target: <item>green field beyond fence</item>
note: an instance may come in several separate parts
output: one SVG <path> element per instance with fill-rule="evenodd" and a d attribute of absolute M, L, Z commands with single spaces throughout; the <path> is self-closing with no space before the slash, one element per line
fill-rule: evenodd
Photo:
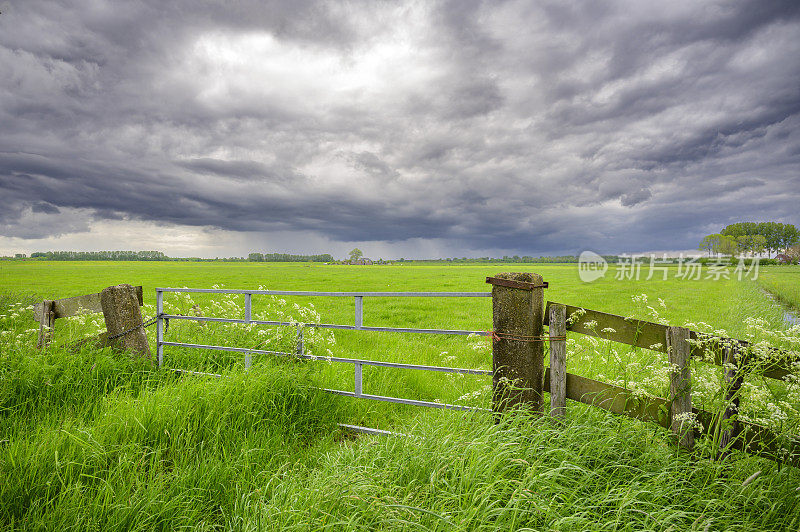
<path fill-rule="evenodd" d="M 0 409 L 0 523 L 19 528 L 173 529 L 177 527 L 248 529 L 286 528 L 481 529 L 560 529 L 797 530 L 800 525 L 800 473 L 794 468 L 738 453 L 720 463 L 701 445 L 693 455 L 679 453 L 664 429 L 571 403 L 564 427 L 518 415 L 497 426 L 484 414 L 429 411 L 409 406 L 359 401 L 315 391 L 319 387 L 346 389 L 353 387 L 353 366 L 324 362 L 330 356 L 491 370 L 491 339 L 398 333 L 372 334 L 359 331 L 325 331 L 306 337 L 306 349 L 324 359 L 313 363 L 254 356 L 252 372 L 243 375 L 242 355 L 166 347 L 164 365 L 225 374 L 225 379 L 179 377 L 108 349 L 68 351 L 64 344 L 104 329 L 102 313 L 56 321 L 53 345 L 36 351 L 37 326 L 28 307 L 36 301 L 89 294 L 118 283 L 143 286 L 145 318 L 155 315 L 155 287 L 170 287 L 330 291 L 490 291 L 484 279 L 503 271 L 534 271 L 547 280 L 546 300 L 796 350 L 800 331 L 790 329 L 780 308 L 764 292 L 760 282 L 731 278 L 688 280 L 676 278 L 675 265 L 649 279 L 616 280 L 613 264 L 603 279 L 581 283 L 576 264 L 336 266 L 319 264 L 120 262 L 0 262 Z M 568 372 L 626 387 L 642 395 L 669 396 L 669 367 L 662 353 L 581 335 L 567 335 Z M 491 299 L 367 298 L 364 303 L 364 326 L 491 330 Z M 490 406 L 491 377 L 364 367 L 364 392 L 480 407 Z M 787 435 L 800 433 L 800 390 L 797 383 L 755 378 L 742 386 L 742 418 Z M 296 339 L 291 328 L 172 322 L 166 340 L 279 350 L 290 349 Z M 353 324 L 353 300 L 348 298 L 253 296 L 253 316 L 290 321 Z M 243 295 L 164 294 L 169 313 L 242 318 Z M 720 367 L 693 362 L 693 400 L 707 408 L 719 407 Z M 800 280 L 800 268 L 771 267 L 760 270 L 762 284 L 788 301 Z M 354 436 L 337 428 L 337 423 L 357 424 L 409 434 L 408 439 Z"/>
<path fill-rule="evenodd" d="M 800 315 L 800 267 L 796 266 L 787 266 L 778 268 L 768 268 L 761 272 L 759 279 L 759 283 L 767 290 L 790 307 L 795 315 Z"/>

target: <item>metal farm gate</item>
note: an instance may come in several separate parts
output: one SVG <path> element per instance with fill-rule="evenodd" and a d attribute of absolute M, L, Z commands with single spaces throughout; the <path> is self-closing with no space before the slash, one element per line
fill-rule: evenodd
<path fill-rule="evenodd" d="M 310 360 L 354 364 L 354 392 L 330 389 L 324 391 L 345 396 L 418 406 L 459 410 L 491 411 L 487 409 L 412 399 L 369 394 L 362 391 L 362 369 L 363 365 L 392 368 L 477 375 L 493 375 L 492 370 L 483 370 L 410 364 L 338 357 L 320 357 L 304 353 L 303 341 L 303 327 L 361 331 L 376 333 L 412 333 L 465 336 L 473 335 L 492 336 L 492 331 L 483 331 L 389 327 L 371 327 L 363 325 L 363 299 L 371 297 L 459 298 L 492 298 L 491 292 L 333 292 L 218 289 L 156 288 L 157 304 L 157 355 L 159 368 L 164 364 L 164 347 L 170 346 L 243 353 L 245 369 L 249 368 L 253 354 L 280 355 Z M 290 352 L 164 341 L 165 320 L 186 320 L 234 324 L 298 327 L 296 352 Z M 353 325 L 319 323 L 304 323 L 300 325 L 293 322 L 252 319 L 252 296 L 293 296 L 346 297 L 354 299 L 354 321 Z M 244 315 L 241 319 L 165 314 L 163 298 L 166 292 L 221 294 L 244 294 Z"/>

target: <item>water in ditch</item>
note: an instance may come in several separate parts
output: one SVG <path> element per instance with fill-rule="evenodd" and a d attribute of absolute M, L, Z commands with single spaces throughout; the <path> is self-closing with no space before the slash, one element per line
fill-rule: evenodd
<path fill-rule="evenodd" d="M 792 326 L 800 324 L 800 316 L 797 310 L 782 301 L 767 290 L 763 290 L 764 294 L 773 301 L 773 303 L 783 312 L 783 319 L 788 325 Z"/>

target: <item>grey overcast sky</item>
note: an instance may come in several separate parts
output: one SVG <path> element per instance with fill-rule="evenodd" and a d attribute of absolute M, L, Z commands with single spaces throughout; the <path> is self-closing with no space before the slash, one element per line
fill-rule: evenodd
<path fill-rule="evenodd" d="M 800 224 L 800 1 L 500 1 L 404 2 L 216 1 L 0 1 L 0 254 L 44 250 L 160 249 L 170 255 L 231 256 L 256 251 L 344 254 L 356 245 L 372 258 L 550 254 L 695 249 L 701 237 L 732 222 L 772 220 Z"/>

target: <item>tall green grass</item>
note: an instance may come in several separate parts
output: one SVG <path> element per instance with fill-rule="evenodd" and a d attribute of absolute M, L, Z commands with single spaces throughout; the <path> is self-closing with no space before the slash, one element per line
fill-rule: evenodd
<path fill-rule="evenodd" d="M 484 416 L 433 416 L 413 427 L 414 437 L 363 440 L 355 444 L 342 446 L 322 459 L 316 467 L 303 469 L 243 507 L 242 529 L 319 530 L 649 530 L 796 530 L 800 524 L 800 497 L 797 470 L 749 459 L 724 465 L 706 460 L 695 461 L 677 452 L 664 433 L 587 408 L 574 408 L 565 426 L 522 415 L 495 426 Z M 746 479 L 760 470 L 758 478 L 746 483 Z"/>
<path fill-rule="evenodd" d="M 336 434 L 337 406 L 328 395 L 296 384 L 296 377 L 274 367 L 268 372 L 254 372 L 217 380 L 191 379 L 136 396 L 106 396 L 89 421 L 65 416 L 59 424 L 49 423 L 26 433 L 17 432 L 0 452 L 0 518 L 8 525 L 25 527 L 32 525 L 49 529 L 109 529 L 172 530 L 181 527 L 211 528 L 224 525 L 233 514 L 240 497 L 246 497 L 280 472 L 308 459 L 309 451 Z"/>
<path fill-rule="evenodd" d="M 722 464 L 678 452 L 662 429 L 571 403 L 565 427 L 519 415 L 496 427 L 487 417 L 340 398 L 313 390 L 314 386 L 352 388 L 352 365 L 255 357 L 252 371 L 242 374 L 243 356 L 168 347 L 166 364 L 225 373 L 226 378 L 183 377 L 110 350 L 69 352 L 63 345 L 102 326 L 101 319 L 60 320 L 53 346 L 41 352 L 32 348 L 37 334 L 21 303 L 0 300 L 0 346 L 0 526 L 13 529 L 168 530 L 181 528 L 251 530 L 282 529 L 474 530 L 479 529 L 598 530 L 797 530 L 800 523 L 799 471 L 738 453 Z M 557 266 L 545 273 L 552 286 L 547 299 L 678 325 L 703 321 L 740 338 L 754 333 L 747 320 L 756 316 L 760 327 L 780 327 L 780 314 L 752 284 L 732 281 L 599 282 L 587 286 L 572 278 L 576 272 Z M 481 277 L 498 267 L 423 267 L 383 269 L 217 265 L 192 271 L 167 267 L 147 271 L 150 283 L 208 287 L 228 275 L 233 286 L 333 290 L 485 290 Z M 341 332 L 332 346 L 323 338 L 305 340 L 322 357 L 329 346 L 335 355 L 461 367 L 490 368 L 490 342 L 484 339 L 446 338 L 424 335 Z M 365 324 L 480 329 L 490 328 L 490 300 L 374 300 L 365 302 Z M 653 351 L 627 349 L 578 337 L 570 344 L 568 371 L 642 386 L 644 392 L 664 395 L 665 381 Z M 488 406 L 487 378 L 365 367 L 365 392 Z M 252 347 L 265 342 L 258 329 L 172 322 L 167 339 Z M 313 301 L 324 322 L 348 323 L 352 318 L 352 300 Z M 341 433 L 336 422 L 363 424 L 412 434 L 409 438 L 354 437 Z M 205 316 L 241 312 L 241 301 L 196 297 Z M 112 263 L 98 277 L 101 286 L 134 279 L 145 271 L 134 264 L 117 271 Z M 719 368 L 697 364 L 693 374 L 707 377 L 709 390 L 698 386 L 698 398 L 714 394 Z M 778 407 L 796 410 L 795 391 L 777 382 Z M 744 401 L 753 399 L 758 415 L 771 396 L 754 394 L 760 383 L 751 383 Z M 274 336 L 276 347 L 291 349 L 294 331 Z M 271 302 L 254 298 L 254 313 L 272 311 Z M 95 287 L 78 286 L 73 293 L 47 293 L 52 298 L 91 292 Z M 631 302 L 631 295 L 648 293 L 648 304 Z M 168 278 L 162 283 L 154 279 L 160 271 Z M 303 299 L 288 299 L 286 309 Z"/>
<path fill-rule="evenodd" d="M 800 310 L 800 266 L 782 266 L 776 267 L 766 268 L 760 272 L 758 282 L 779 299 L 784 302 L 790 305 L 796 310 Z"/>
<path fill-rule="evenodd" d="M 316 460 L 317 449 L 330 443 L 339 433 L 337 422 L 346 418 L 347 407 L 340 400 L 312 387 L 306 367 L 280 361 L 265 361 L 247 373 L 227 372 L 222 378 L 184 377 L 155 368 L 151 362 L 106 349 L 71 351 L 56 344 L 41 351 L 18 341 L 18 329 L 11 327 L 0 345 L 0 526 L 21 529 L 74 530 L 172 530 L 180 528 L 214 529 L 227 526 L 241 501 L 271 479 L 300 463 Z M 19 306 L 3 309 L 10 316 Z"/>

